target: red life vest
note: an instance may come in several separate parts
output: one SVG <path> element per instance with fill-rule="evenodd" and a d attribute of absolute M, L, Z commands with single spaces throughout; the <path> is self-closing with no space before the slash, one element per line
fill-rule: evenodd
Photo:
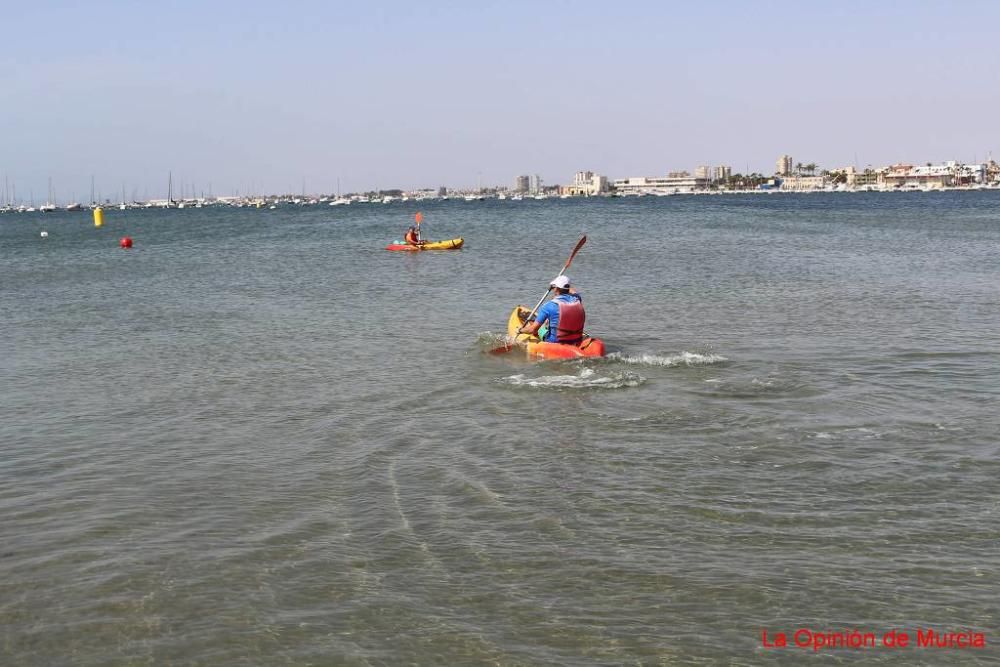
<path fill-rule="evenodd" d="M 407 231 L 403 239 L 409 244 L 417 244 L 419 241 L 417 234 L 414 228 L 410 227 Z"/>
<path fill-rule="evenodd" d="M 579 344 L 582 340 L 586 315 L 581 299 L 576 299 L 570 304 L 558 300 L 559 315 L 557 324 L 556 335 L 557 342 L 565 344 Z"/>

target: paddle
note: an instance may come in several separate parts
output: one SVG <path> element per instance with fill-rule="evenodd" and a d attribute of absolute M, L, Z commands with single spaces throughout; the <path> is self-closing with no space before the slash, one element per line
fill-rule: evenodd
<path fill-rule="evenodd" d="M 578 242 L 561 271 L 556 275 L 563 275 L 571 264 L 575 256 L 582 247 L 587 242 L 587 237 L 585 234 Z M 552 289 L 551 284 L 543 296 L 525 319 L 525 323 L 531 320 L 544 301 L 548 296 Z M 519 334 L 523 326 L 518 329 Z"/>
<path fill-rule="evenodd" d="M 558 275 L 564 274 L 571 264 L 576 255 L 587 241 L 587 236 L 583 235 L 576 245 L 568 259 Z M 548 296 L 552 289 L 550 285 L 546 292 L 524 320 L 524 323 L 528 323 Z M 512 343 L 508 342 L 501 347 L 489 351 L 490 354 L 500 354 L 505 353 L 513 349 Z M 520 334 L 523 325 L 517 330 Z"/>
<path fill-rule="evenodd" d="M 422 240 L 420 234 L 420 225 L 423 219 L 422 213 L 418 211 L 415 215 L 416 229 L 416 234 L 418 245 Z"/>

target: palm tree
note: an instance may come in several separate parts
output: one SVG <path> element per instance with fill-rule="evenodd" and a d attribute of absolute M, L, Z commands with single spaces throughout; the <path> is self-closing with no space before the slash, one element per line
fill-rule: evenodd
<path fill-rule="evenodd" d="M 805 168 L 810 174 L 811 175 L 815 175 L 815 171 L 817 167 L 818 166 L 814 163 L 810 163 L 805 166 Z"/>
<path fill-rule="evenodd" d="M 796 164 L 796 172 L 801 175 L 801 173 L 803 169 L 803 164 L 800 162 Z"/>

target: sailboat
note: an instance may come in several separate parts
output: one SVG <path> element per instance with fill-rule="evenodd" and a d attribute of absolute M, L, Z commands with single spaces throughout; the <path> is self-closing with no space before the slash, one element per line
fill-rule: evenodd
<path fill-rule="evenodd" d="M 82 210 L 82 205 L 76 201 L 75 191 L 72 196 L 72 202 L 66 206 L 65 211 L 78 211 Z M 91 188 L 92 192 L 92 201 L 93 199 L 93 176 L 92 179 L 92 184 Z"/>
<path fill-rule="evenodd" d="M 329 206 L 348 205 L 351 203 L 350 200 L 345 198 L 341 195 L 340 179 L 338 176 L 337 183 L 337 197 L 333 201 L 329 202 Z"/>
<path fill-rule="evenodd" d="M 52 202 L 53 198 L 51 180 L 49 177 L 49 197 L 46 203 L 38 207 L 39 212 L 51 212 L 56 210 L 56 205 Z"/>
<path fill-rule="evenodd" d="M 175 208 L 175 203 L 172 198 L 172 172 L 168 172 L 168 196 L 162 207 L 165 208 Z"/>

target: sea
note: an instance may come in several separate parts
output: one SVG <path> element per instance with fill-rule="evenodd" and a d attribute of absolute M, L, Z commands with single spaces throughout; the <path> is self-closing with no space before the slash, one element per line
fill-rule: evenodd
<path fill-rule="evenodd" d="M 839 193 L 526 200 L 108 211 L 96 229 L 88 212 L 0 214 L 0 665 L 119 665 L 988 665 L 1000 660 L 1000 192 Z M 513 306 L 536 304 L 583 234 L 588 238 L 566 273 L 585 299 L 588 331 L 607 345 L 607 358 L 533 363 L 518 351 L 494 356 Z M 425 239 L 465 238 L 461 251 L 386 252 L 420 211 Z"/>

